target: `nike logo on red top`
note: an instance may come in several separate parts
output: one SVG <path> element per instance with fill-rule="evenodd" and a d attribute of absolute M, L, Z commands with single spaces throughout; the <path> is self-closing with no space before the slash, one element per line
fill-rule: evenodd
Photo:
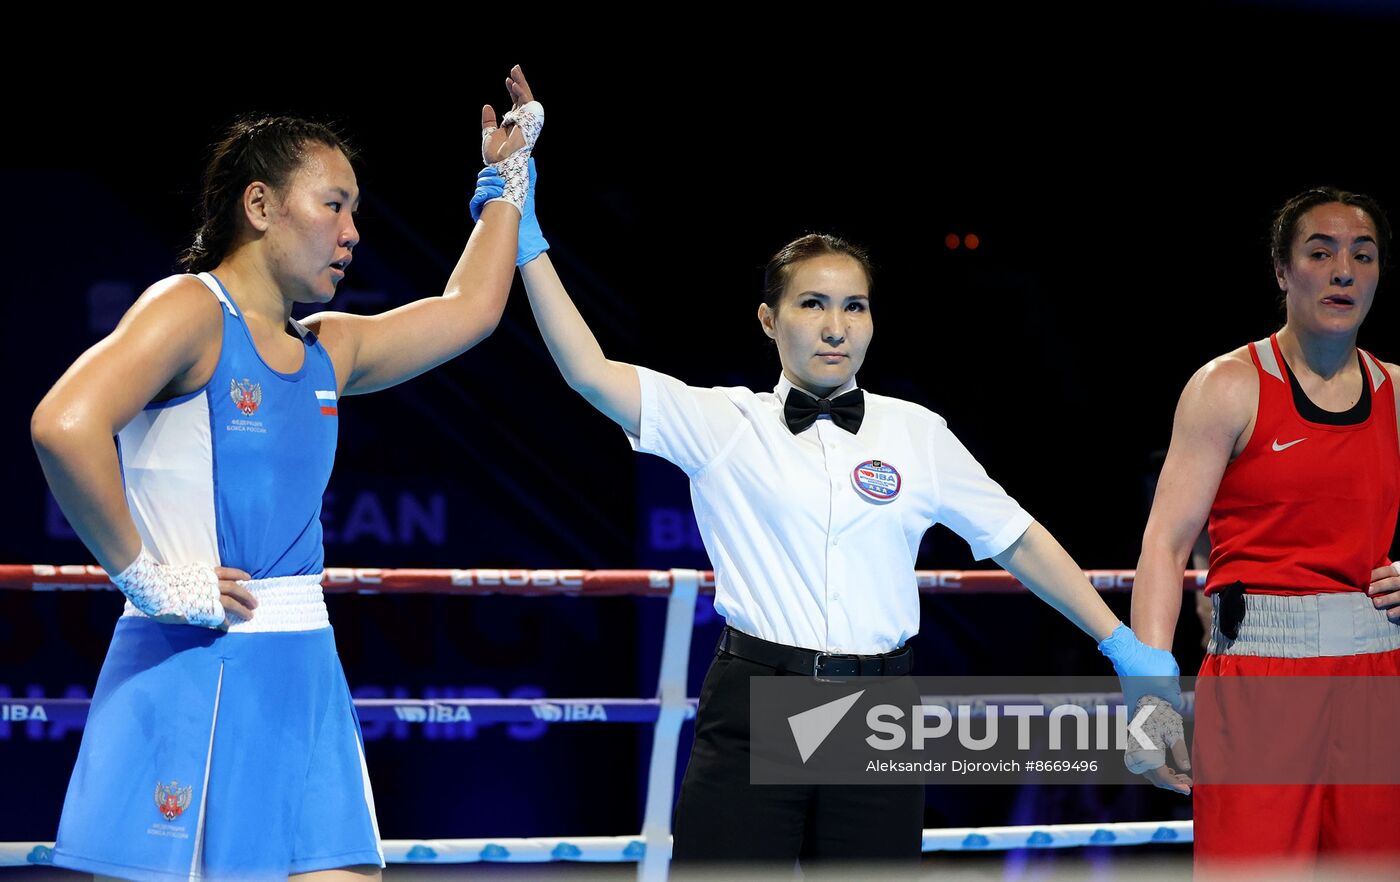
<path fill-rule="evenodd" d="M 1281 445 L 1276 438 L 1272 444 L 1272 449 L 1275 451 L 1282 451 L 1299 443 L 1308 439 L 1304 438 L 1301 438 Z"/>

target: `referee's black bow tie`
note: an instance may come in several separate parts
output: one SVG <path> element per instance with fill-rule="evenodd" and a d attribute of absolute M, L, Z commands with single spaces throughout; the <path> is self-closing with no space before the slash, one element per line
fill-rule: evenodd
<path fill-rule="evenodd" d="M 784 407 L 784 415 L 787 426 L 793 434 L 799 434 L 807 429 L 822 415 L 829 415 L 836 426 L 853 434 L 858 432 L 864 416 L 864 402 L 862 389 L 855 389 L 831 399 L 818 399 L 796 389 L 790 389 Z"/>

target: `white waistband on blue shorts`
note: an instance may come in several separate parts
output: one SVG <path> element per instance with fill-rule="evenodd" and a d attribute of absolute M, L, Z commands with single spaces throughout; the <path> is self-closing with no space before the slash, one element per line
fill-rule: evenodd
<path fill-rule="evenodd" d="M 259 602 L 250 620 L 232 621 L 227 630 L 231 633 L 293 632 L 316 630 L 330 627 L 321 585 L 322 574 L 300 575 L 254 580 L 243 583 Z M 147 617 L 128 601 L 125 605 L 123 616 Z"/>
<path fill-rule="evenodd" d="M 1218 628 L 1221 593 L 1212 595 L 1214 613 L 1208 650 L 1211 654 L 1279 658 L 1307 658 L 1363 655 L 1400 649 L 1400 625 L 1390 622 L 1384 610 L 1375 609 L 1371 597 L 1362 592 L 1281 595 L 1246 593 L 1244 597 L 1246 611 L 1235 640 L 1229 640 Z"/>

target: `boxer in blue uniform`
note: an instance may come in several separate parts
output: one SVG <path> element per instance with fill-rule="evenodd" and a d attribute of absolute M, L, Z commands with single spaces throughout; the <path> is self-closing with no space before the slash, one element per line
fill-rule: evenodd
<path fill-rule="evenodd" d="M 74 528 L 128 599 L 99 678 L 60 825 L 54 860 L 58 866 L 136 880 L 377 878 L 383 864 L 360 732 L 320 593 L 323 558 L 320 507 L 335 453 L 339 398 L 394 386 L 468 349 L 492 332 L 509 293 L 528 155 L 544 117 L 517 67 L 508 84 L 516 106 L 498 129 L 491 108 L 483 108 L 483 154 L 501 173 L 499 186 L 479 188 L 471 203 L 477 225 L 441 297 L 425 298 L 373 318 L 325 311 L 300 323 L 290 318 L 293 304 L 330 300 L 360 241 L 353 215 L 359 192 L 348 149 L 331 129 L 288 117 L 241 120 L 216 147 L 205 178 L 203 226 L 183 260 L 191 274 L 170 277 L 145 292 L 113 333 L 82 356 L 55 385 L 33 414 L 32 435 L 52 491 Z"/>

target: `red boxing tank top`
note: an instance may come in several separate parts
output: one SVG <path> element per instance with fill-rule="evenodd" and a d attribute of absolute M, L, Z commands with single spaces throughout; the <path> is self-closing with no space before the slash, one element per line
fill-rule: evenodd
<path fill-rule="evenodd" d="M 1373 568 L 1387 565 L 1400 502 L 1400 443 L 1397 439 L 1395 396 L 1388 372 L 1370 353 L 1361 351 L 1364 379 L 1371 386 L 1371 416 L 1358 424 L 1341 426 L 1305 421 L 1296 410 L 1283 358 L 1274 336 L 1248 347 L 1259 377 L 1258 411 L 1252 434 L 1243 452 L 1226 468 L 1208 519 L 1212 548 L 1206 591 L 1210 593 L 1240 581 L 1252 593 L 1278 594 L 1365 591 Z"/>

